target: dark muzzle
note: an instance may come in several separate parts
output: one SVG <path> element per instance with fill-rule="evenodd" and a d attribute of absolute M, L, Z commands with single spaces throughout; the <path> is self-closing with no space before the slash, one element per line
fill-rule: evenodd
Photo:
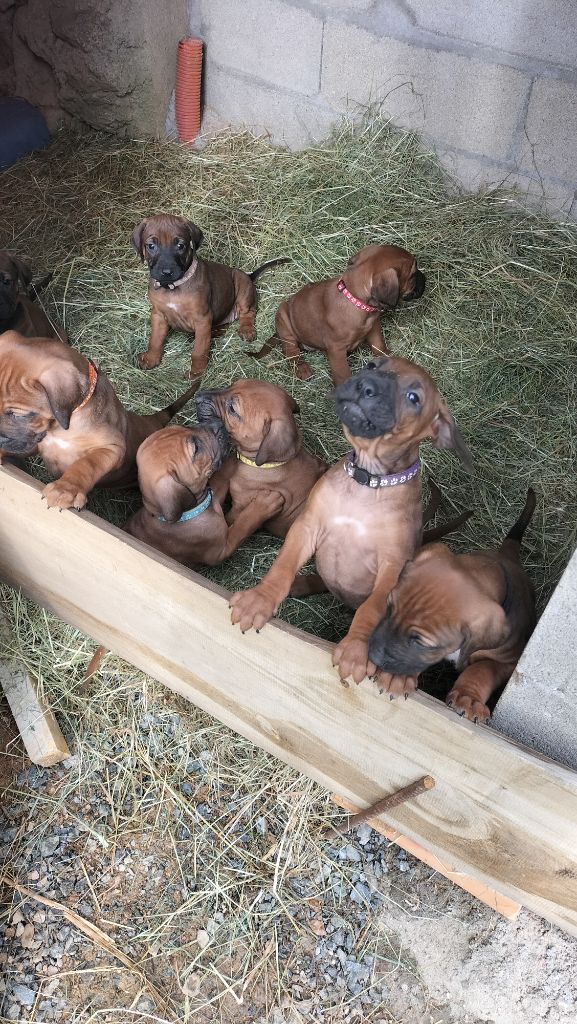
<path fill-rule="evenodd" d="M 396 400 L 397 386 L 395 374 L 370 366 L 364 369 L 339 385 L 334 393 L 338 418 L 354 437 L 375 438 L 390 432 L 394 426 L 396 418 Z"/>

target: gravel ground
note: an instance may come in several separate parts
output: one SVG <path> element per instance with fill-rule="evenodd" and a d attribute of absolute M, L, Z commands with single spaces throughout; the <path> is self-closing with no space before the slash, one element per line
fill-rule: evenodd
<path fill-rule="evenodd" d="M 576 942 L 524 911 L 517 922 L 506 922 L 364 825 L 335 843 L 318 840 L 319 826 L 337 813 L 320 789 L 154 684 L 133 682 L 116 701 L 116 722 L 103 713 L 97 691 L 71 731 L 73 706 L 63 704 L 61 717 L 74 756 L 54 769 L 39 769 L 25 761 L 4 710 L 1 732 L 7 752 L 0 760 L 4 796 L 0 829 L 6 883 L 0 927 L 0 960 L 3 970 L 0 1014 L 9 1021 L 227 1021 L 280 1023 L 372 1021 L 376 1024 L 568 1024 L 577 1020 Z M 130 668 L 117 661 L 114 677 L 118 685 L 130 676 Z"/>

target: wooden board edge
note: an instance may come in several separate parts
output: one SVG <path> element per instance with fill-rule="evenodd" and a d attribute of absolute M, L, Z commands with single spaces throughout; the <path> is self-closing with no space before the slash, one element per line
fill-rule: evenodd
<path fill-rule="evenodd" d="M 515 920 L 522 908 L 521 904 L 461 871 L 440 860 L 440 858 L 420 844 L 387 825 L 380 817 L 371 817 L 365 822 L 382 835 L 476 898 L 490 908 L 509 920 Z M 334 793 L 330 797 L 334 804 L 352 814 L 356 813 L 363 809 L 346 798 Z"/>

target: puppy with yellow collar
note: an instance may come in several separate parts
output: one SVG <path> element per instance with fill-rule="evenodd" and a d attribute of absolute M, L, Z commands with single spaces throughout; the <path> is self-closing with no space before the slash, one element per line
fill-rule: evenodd
<path fill-rule="evenodd" d="M 266 381 L 242 379 L 224 389 L 199 391 L 195 398 L 199 421 L 203 422 L 218 416 L 224 426 L 237 453 L 227 460 L 210 485 L 222 501 L 229 492 L 232 505 L 226 519 L 230 527 L 238 517 L 250 515 L 252 522 L 252 532 L 262 527 L 275 536 L 283 538 L 303 507 L 313 486 L 326 469 L 326 464 L 306 450 L 294 417 L 299 406 L 283 389 Z"/>

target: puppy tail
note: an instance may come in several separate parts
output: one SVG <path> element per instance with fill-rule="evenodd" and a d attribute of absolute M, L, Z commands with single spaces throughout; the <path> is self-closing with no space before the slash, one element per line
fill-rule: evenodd
<path fill-rule="evenodd" d="M 266 262 L 247 275 L 254 282 L 268 269 L 272 267 L 290 262 L 289 258 L 283 257 L 285 258 L 277 258 Z"/>
<path fill-rule="evenodd" d="M 201 383 L 201 377 L 199 376 L 187 391 L 172 403 L 168 406 L 154 415 L 162 421 L 162 426 L 166 426 L 175 415 L 191 400 L 198 390 Z"/>
<path fill-rule="evenodd" d="M 33 281 L 28 288 L 28 294 L 29 298 L 33 299 L 37 298 L 50 282 L 53 277 L 53 272 L 49 272 L 37 281 Z"/>
<path fill-rule="evenodd" d="M 432 529 L 423 531 L 422 540 L 422 546 L 438 541 L 447 535 L 454 532 L 467 522 L 472 515 L 472 511 L 466 510 L 457 517 Z"/>
<path fill-rule="evenodd" d="M 525 505 L 519 517 L 506 536 L 504 543 L 508 541 L 517 542 L 520 546 L 524 534 L 533 516 L 536 505 L 536 495 L 534 489 L 529 486 L 527 494 Z"/>

